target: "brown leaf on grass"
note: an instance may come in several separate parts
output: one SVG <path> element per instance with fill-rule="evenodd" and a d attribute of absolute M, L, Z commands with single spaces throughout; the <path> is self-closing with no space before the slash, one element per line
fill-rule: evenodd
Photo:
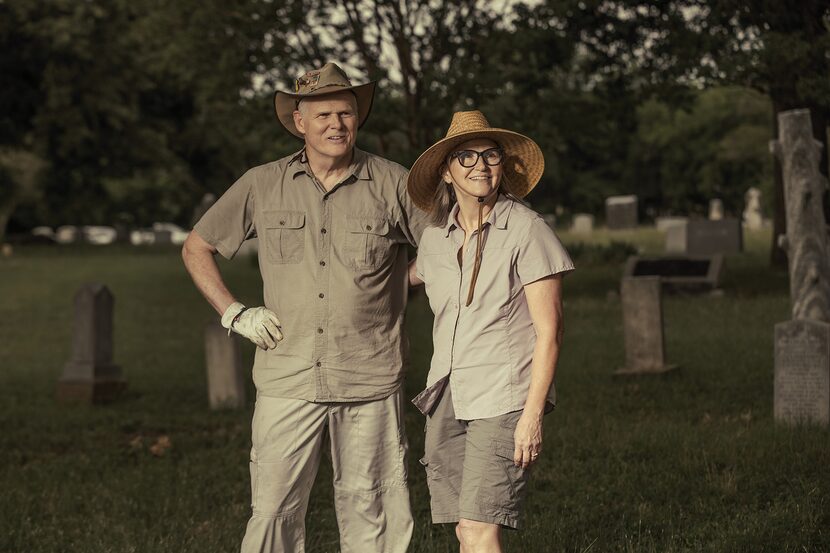
<path fill-rule="evenodd" d="M 139 450 L 143 448 L 143 440 L 142 436 L 138 435 L 131 439 L 129 443 L 130 450 L 135 451 Z"/>
<path fill-rule="evenodd" d="M 156 441 L 149 449 L 152 454 L 157 457 L 163 456 L 172 446 L 172 442 L 168 435 L 163 435 L 158 437 Z"/>

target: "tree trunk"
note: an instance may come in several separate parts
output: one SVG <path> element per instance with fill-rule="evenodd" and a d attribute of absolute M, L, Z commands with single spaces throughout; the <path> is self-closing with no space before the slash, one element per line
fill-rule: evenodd
<path fill-rule="evenodd" d="M 787 248 L 789 259 L 792 318 L 830 322 L 830 263 L 826 225 L 823 204 L 826 179 L 819 170 L 819 164 L 822 157 L 820 142 L 814 138 L 809 109 L 784 111 L 779 116 L 779 140 L 774 145 L 774 151 L 780 160 L 783 171 L 785 190 Z"/>
<path fill-rule="evenodd" d="M 16 200 L 12 199 L 0 205 L 0 245 L 4 242 L 5 235 L 8 223 L 13 212 L 17 204 Z"/>

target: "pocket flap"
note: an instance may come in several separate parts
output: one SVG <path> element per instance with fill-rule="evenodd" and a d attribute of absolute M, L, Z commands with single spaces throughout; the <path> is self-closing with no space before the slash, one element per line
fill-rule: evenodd
<path fill-rule="evenodd" d="M 279 228 L 298 229 L 303 227 L 305 222 L 305 212 L 301 211 L 266 211 L 264 214 L 265 228 Z"/>
<path fill-rule="evenodd" d="M 347 228 L 349 232 L 366 234 L 385 235 L 388 233 L 389 227 L 388 222 L 384 218 L 362 217 L 351 217 L 347 219 Z"/>

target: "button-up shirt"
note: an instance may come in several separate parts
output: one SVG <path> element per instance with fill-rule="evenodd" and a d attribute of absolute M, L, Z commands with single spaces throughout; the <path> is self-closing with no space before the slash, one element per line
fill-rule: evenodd
<path fill-rule="evenodd" d="M 416 247 L 428 216 L 412 205 L 406 193 L 406 170 L 398 164 L 356 149 L 345 178 L 328 192 L 314 176 L 303 152 L 249 170 L 221 197 L 193 229 L 226 258 L 232 259 L 245 240 L 259 237 L 259 263 L 264 289 L 264 305 L 276 313 L 281 322 L 284 339 L 272 351 L 257 348 L 252 378 L 260 394 L 319 402 L 365 401 L 386 397 L 399 388 L 406 359 L 406 342 L 401 332 L 407 295 L 407 243 Z"/>
<path fill-rule="evenodd" d="M 482 227 L 482 258 L 473 299 L 469 307 L 465 305 L 474 263 L 477 230 L 473 232 L 460 264 L 458 257 L 466 232 L 457 224 L 458 204 L 451 211 L 446 227 L 429 227 L 423 234 L 416 264 L 417 275 L 424 281 L 431 308 L 435 316 L 433 331 L 434 352 L 428 377 L 426 398 L 430 396 L 429 388 L 443 385 L 441 380 L 448 376 L 455 413 L 460 420 L 487 418 L 522 409 L 529 391 L 532 359 L 536 338 L 523 286 L 548 276 L 573 270 L 573 263 L 553 231 L 540 216 L 519 202 L 501 194 Z M 553 387 L 548 400 L 554 402 Z"/>

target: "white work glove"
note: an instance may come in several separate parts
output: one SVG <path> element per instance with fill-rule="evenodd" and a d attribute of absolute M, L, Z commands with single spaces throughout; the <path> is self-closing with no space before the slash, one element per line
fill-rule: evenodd
<path fill-rule="evenodd" d="M 274 349 L 283 338 L 283 335 L 280 328 L 281 324 L 275 313 L 265 307 L 248 308 L 236 301 L 228 307 L 222 317 L 221 323 L 223 327 L 228 329 L 228 334 L 233 331 L 245 337 L 263 349 Z"/>

